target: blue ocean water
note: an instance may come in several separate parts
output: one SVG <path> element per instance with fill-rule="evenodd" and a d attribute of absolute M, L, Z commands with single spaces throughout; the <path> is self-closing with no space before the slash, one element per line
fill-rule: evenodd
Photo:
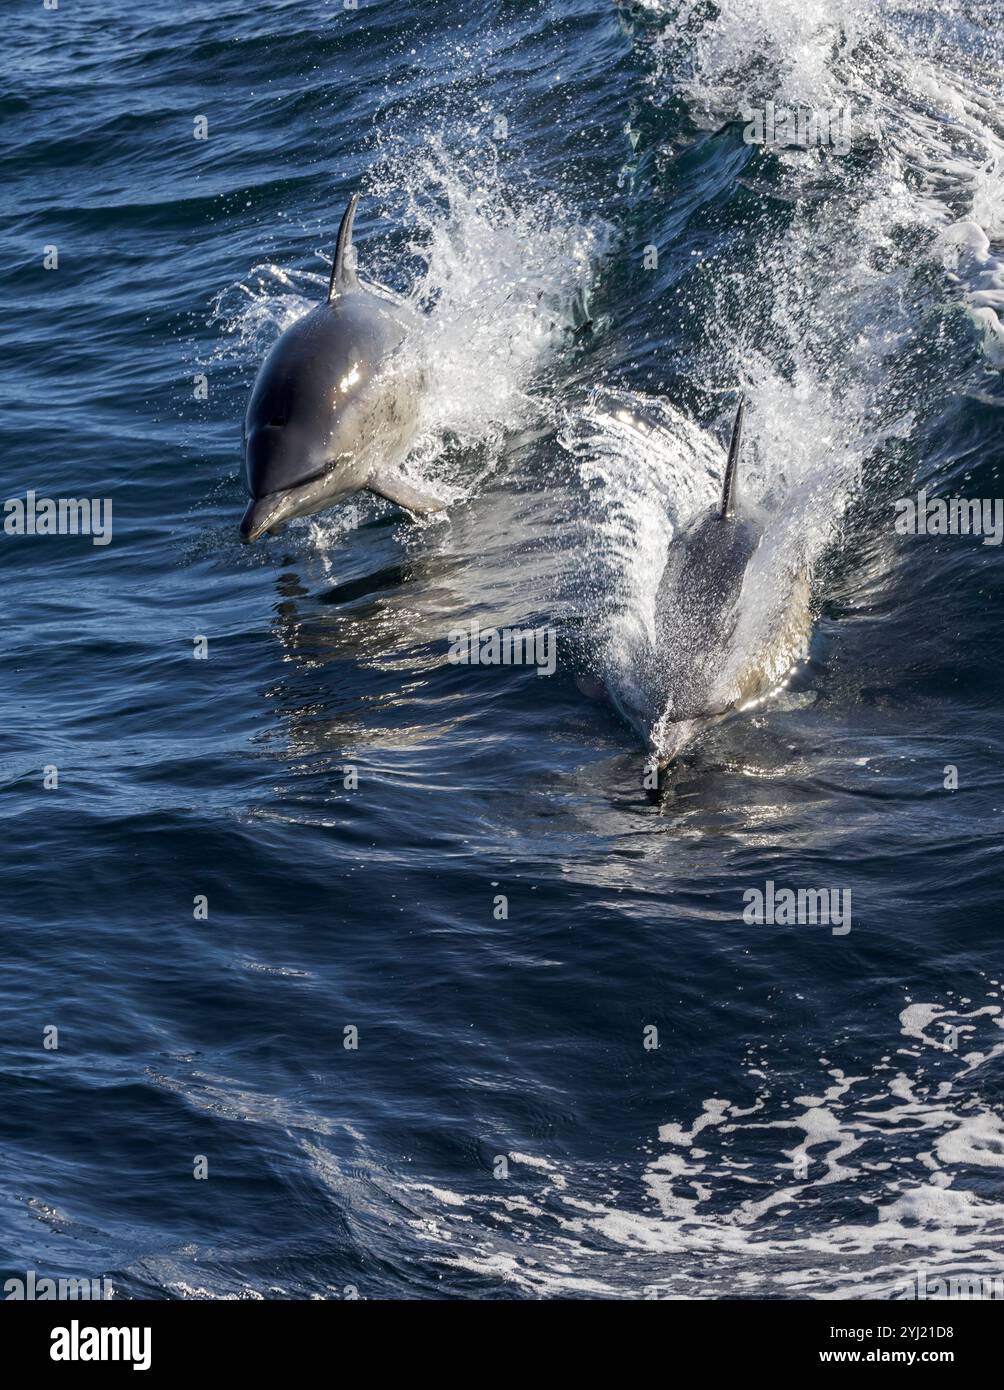
<path fill-rule="evenodd" d="M 595 1298 L 892 1296 L 922 1274 L 1002 1274 L 1001 861 L 1004 774 L 1000 548 L 974 537 L 896 534 L 896 498 L 1000 494 L 1004 270 L 1004 151 L 999 2 L 889 0 L 469 0 L 132 4 L 18 10 L 3 73 L 3 497 L 111 498 L 114 538 L 2 535 L 4 965 L 0 993 L 0 1270 L 111 1278 L 117 1297 Z M 449 519 L 416 522 L 377 498 L 358 498 L 254 548 L 240 545 L 240 419 L 269 343 L 323 294 L 340 213 L 357 187 L 359 264 L 427 315 L 420 344 L 431 384 L 412 469 L 451 498 Z M 654 795 L 637 732 L 582 687 L 586 675 L 625 695 L 675 520 L 708 485 L 694 459 L 724 441 L 737 383 L 748 393 L 748 485 L 771 514 L 764 583 L 794 563 L 812 577 L 813 639 L 785 689 L 697 740 Z M 450 664 L 449 631 L 468 622 L 555 630 L 557 670 Z M 744 921 L 744 894 L 767 884 L 851 892 L 851 931 Z M 850 111 L 850 151 L 745 142 L 743 107 Z"/>

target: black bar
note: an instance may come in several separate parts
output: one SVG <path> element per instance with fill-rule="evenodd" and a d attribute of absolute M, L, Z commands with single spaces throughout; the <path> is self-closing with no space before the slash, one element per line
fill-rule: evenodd
<path fill-rule="evenodd" d="M 397 1349 L 409 1367 L 431 1369 L 430 1352 L 443 1364 L 452 1359 L 441 1338 L 444 1331 L 470 1332 L 472 1308 L 437 1313 L 426 1299 L 403 1310 L 407 1322 L 420 1310 L 424 1322 L 417 1344 L 409 1332 L 400 1341 L 385 1340 L 403 1315 L 399 1304 L 361 1299 L 330 1301 L 123 1301 L 7 1304 L 2 1324 L 6 1365 L 73 1379 L 81 1375 L 135 1374 L 132 1361 L 53 1361 L 53 1348 L 72 1350 L 74 1322 L 78 1355 L 94 1341 L 84 1328 L 140 1329 L 140 1340 L 118 1349 L 150 1354 L 150 1365 L 140 1382 L 216 1372 L 228 1376 L 246 1369 L 258 1379 L 312 1366 L 346 1370 L 360 1357 L 378 1373 Z M 748 1376 L 775 1371 L 818 1371 L 821 1377 L 862 1366 L 895 1365 L 976 1372 L 995 1352 L 1000 1330 L 1000 1307 L 992 1301 L 933 1300 L 917 1302 L 669 1301 L 657 1308 L 640 1299 L 644 1309 L 623 1308 L 614 1316 L 630 1318 L 632 1327 L 658 1338 L 673 1352 L 666 1369 L 695 1360 L 709 1373 L 740 1372 Z M 494 1314 L 475 1313 L 478 1332 L 491 1338 L 493 1378 L 498 1378 L 498 1346 L 509 1347 L 516 1368 L 530 1345 L 511 1338 L 517 1330 L 511 1305 L 493 1328 Z M 571 1363 L 589 1344 L 581 1339 L 571 1343 L 551 1318 L 547 1321 L 548 1344 Z M 542 1328 L 533 1313 L 531 1323 L 521 1326 L 539 1337 Z M 590 1300 L 592 1329 L 598 1311 Z"/>

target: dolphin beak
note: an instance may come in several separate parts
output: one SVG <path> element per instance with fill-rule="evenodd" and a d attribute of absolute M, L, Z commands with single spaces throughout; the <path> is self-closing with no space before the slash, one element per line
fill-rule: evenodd
<path fill-rule="evenodd" d="M 247 544 L 254 541 L 283 519 L 285 512 L 283 494 L 273 493 L 250 502 L 240 523 L 239 532 L 241 540 Z"/>

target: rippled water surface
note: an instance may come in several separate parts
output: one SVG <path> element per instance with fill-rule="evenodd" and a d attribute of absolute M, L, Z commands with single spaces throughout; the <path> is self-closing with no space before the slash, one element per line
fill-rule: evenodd
<path fill-rule="evenodd" d="M 1 535 L 3 972 L 0 982 L 0 1268 L 111 1277 L 118 1296 L 442 1298 L 894 1296 L 919 1273 L 1000 1274 L 1004 1258 L 1001 829 L 1004 806 L 1001 549 L 972 537 L 897 535 L 893 502 L 918 492 L 992 499 L 1000 493 L 1004 278 L 1004 132 L 999 0 L 637 0 L 360 0 L 356 10 L 275 0 L 108 3 L 12 17 L 0 101 L 4 163 L 3 497 L 111 498 L 114 539 Z M 414 304 L 427 388 L 410 472 L 450 500 L 449 518 L 418 521 L 366 494 L 256 546 L 241 546 L 240 419 L 259 361 L 276 336 L 324 295 L 339 216 L 355 188 L 360 269 Z M 735 650 L 753 651 L 792 572 L 811 583 L 812 640 L 775 654 L 783 689 L 689 744 L 660 795 L 644 788 L 646 750 L 626 714 L 651 718 L 637 682 L 668 542 L 716 493 L 737 385 L 749 398 L 743 486 L 768 519 Z M 768 103 L 851 112 L 851 150 L 747 144 L 742 111 Z M 469 622 L 555 632 L 557 668 L 451 664 L 449 632 Z M 767 883 L 851 893 L 851 930 L 745 922 L 744 894 Z"/>

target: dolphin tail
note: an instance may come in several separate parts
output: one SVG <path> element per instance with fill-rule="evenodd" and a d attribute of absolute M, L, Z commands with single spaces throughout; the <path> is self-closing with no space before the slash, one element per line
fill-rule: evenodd
<path fill-rule="evenodd" d="M 359 193 L 353 193 L 343 216 L 338 233 L 327 297 L 329 303 L 341 292 L 359 288 L 359 280 L 347 254 L 352 248 L 352 233 L 355 214 L 359 199 Z"/>
<path fill-rule="evenodd" d="M 725 519 L 734 516 L 737 490 L 738 465 L 741 446 L 745 406 L 745 396 L 741 392 L 732 432 L 724 480 L 720 511 L 720 518 Z"/>

